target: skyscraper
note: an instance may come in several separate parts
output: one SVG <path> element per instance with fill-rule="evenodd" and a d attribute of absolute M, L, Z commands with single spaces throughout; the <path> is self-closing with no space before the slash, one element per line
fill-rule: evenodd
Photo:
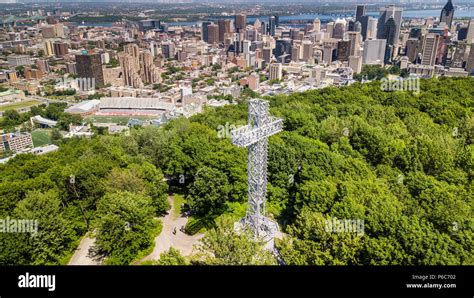
<path fill-rule="evenodd" d="M 394 36 L 395 44 L 397 44 L 399 39 L 400 30 L 402 22 L 402 15 L 403 9 L 394 5 L 390 5 L 385 7 L 381 8 L 377 28 L 377 39 L 384 39 L 387 34 L 385 29 L 387 22 L 392 17 L 395 23 L 395 34 Z"/>
<path fill-rule="evenodd" d="M 208 34 L 208 38 L 207 42 L 211 44 L 218 43 L 219 41 L 219 29 L 218 25 L 212 24 L 211 24 L 207 26 Z"/>
<path fill-rule="evenodd" d="M 317 33 L 319 33 L 321 29 L 321 23 L 320 19 L 316 18 L 313 22 L 313 31 Z"/>
<path fill-rule="evenodd" d="M 202 40 L 206 42 L 208 42 L 208 26 L 212 24 L 213 24 L 213 23 L 209 21 L 206 21 L 202 23 L 202 29 L 201 27 L 202 33 Z"/>
<path fill-rule="evenodd" d="M 246 27 L 247 22 L 246 15 L 244 14 L 237 14 L 235 17 L 235 28 L 237 32 L 238 32 L 245 29 Z"/>
<path fill-rule="evenodd" d="M 364 5 L 357 5 L 356 12 L 356 21 L 359 21 L 360 22 L 362 17 L 366 15 L 366 6 Z"/>
<path fill-rule="evenodd" d="M 447 28 L 451 28 L 454 12 L 454 8 L 451 0 L 448 0 L 448 1 L 444 7 L 441 12 L 440 21 L 440 22 L 444 22 L 449 27 Z"/>
<path fill-rule="evenodd" d="M 390 17 L 386 23 L 385 26 L 385 34 L 383 38 L 387 40 L 387 45 L 394 45 L 396 42 L 396 34 L 397 26 L 393 17 Z"/>
<path fill-rule="evenodd" d="M 468 24 L 467 32 L 466 36 L 466 40 L 468 44 L 473 43 L 474 43 L 474 19 L 471 19 Z"/>
<path fill-rule="evenodd" d="M 226 34 L 229 34 L 231 31 L 231 20 L 225 19 L 220 19 L 218 20 L 219 34 L 219 42 L 224 43 Z"/>
<path fill-rule="evenodd" d="M 377 39 L 375 40 L 367 40 L 364 42 L 363 63 L 364 64 L 379 64 L 383 65 L 385 55 L 386 45 L 386 40 L 384 39 Z"/>
<path fill-rule="evenodd" d="M 270 36 L 275 36 L 276 29 L 277 25 L 277 17 L 275 16 L 271 16 L 269 19 L 269 25 L 268 23 L 269 28 L 268 31 Z"/>
<path fill-rule="evenodd" d="M 274 50 L 273 53 L 277 58 L 282 55 L 287 54 L 291 54 L 291 46 L 292 42 L 291 39 L 287 38 L 283 38 L 285 39 L 279 39 L 276 41 L 276 45 Z"/>
<path fill-rule="evenodd" d="M 468 71 L 470 73 L 474 73 L 474 43 L 473 43 L 470 48 L 470 52 L 466 65 L 466 71 Z"/>
<path fill-rule="evenodd" d="M 439 34 L 433 33 L 428 33 L 425 38 L 423 46 L 423 50 L 421 62 L 422 65 L 432 66 L 435 65 L 436 59 L 436 55 L 440 38 Z"/>
<path fill-rule="evenodd" d="M 348 40 L 341 40 L 338 42 L 337 49 L 337 60 L 342 61 L 348 61 L 348 59 L 350 55 L 349 53 L 350 49 L 350 41 Z"/>
<path fill-rule="evenodd" d="M 361 34 L 358 32 L 349 32 L 348 31 L 347 36 L 350 42 L 349 49 L 349 56 L 359 56 L 360 54 Z"/>
<path fill-rule="evenodd" d="M 337 20 L 334 26 L 332 37 L 342 39 L 346 30 L 346 22 L 343 20 Z"/>
<path fill-rule="evenodd" d="M 377 30 L 378 20 L 375 18 L 371 17 L 367 17 L 368 21 L 367 22 L 367 28 L 366 32 L 362 27 L 362 31 L 361 33 L 363 37 L 363 40 L 370 39 L 375 39 L 377 35 Z M 365 32 L 365 36 L 364 37 L 364 32 Z"/>

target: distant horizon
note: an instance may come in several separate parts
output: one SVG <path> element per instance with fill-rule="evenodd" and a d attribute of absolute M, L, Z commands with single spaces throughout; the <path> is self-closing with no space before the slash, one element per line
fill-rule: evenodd
<path fill-rule="evenodd" d="M 340 3 L 363 4 L 395 4 L 402 5 L 425 4 L 431 5 L 436 4 L 442 5 L 448 1 L 441 0 L 425 0 L 427 1 L 419 0 L 407 3 L 403 0 L 368 0 L 364 1 L 356 0 L 349 0 L 345 1 L 339 0 L 334 1 L 328 0 L 249 0 L 231 0 L 223 4 L 235 4 L 244 3 L 248 4 L 275 3 L 300 3 L 309 4 L 313 3 L 322 4 Z M 48 0 L 0 0 L 0 4 L 6 4 L 39 3 L 43 4 L 66 3 L 79 3 L 83 2 L 94 3 L 101 3 L 105 2 L 114 3 L 144 3 L 151 4 L 149 3 L 162 4 L 191 4 L 222 3 L 218 0 L 143 0 L 105 0 L 101 1 L 95 0 L 58 0 L 54 1 Z M 474 0 L 454 0 L 453 4 L 474 4 Z"/>

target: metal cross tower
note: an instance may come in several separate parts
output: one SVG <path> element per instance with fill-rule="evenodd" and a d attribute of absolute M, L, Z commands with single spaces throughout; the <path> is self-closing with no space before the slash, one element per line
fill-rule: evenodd
<path fill-rule="evenodd" d="M 268 137 L 281 131 L 283 126 L 283 120 L 270 116 L 269 111 L 269 102 L 264 100 L 256 99 L 249 100 L 248 121 L 248 125 L 236 129 L 231 132 L 233 144 L 239 147 L 248 147 L 248 207 L 246 216 L 240 222 L 241 225 L 249 227 L 253 233 L 254 237 L 263 240 L 267 242 L 273 240 L 275 234 L 278 230 L 277 223 L 264 216 L 265 212 L 267 177 Z"/>

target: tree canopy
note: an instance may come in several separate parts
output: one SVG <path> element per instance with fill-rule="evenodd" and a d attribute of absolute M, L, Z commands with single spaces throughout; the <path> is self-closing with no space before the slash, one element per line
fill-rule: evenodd
<path fill-rule="evenodd" d="M 315 265 L 338 264 L 363 265 L 445 265 L 474 264 L 472 223 L 474 160 L 474 78 L 441 78 L 421 81 L 421 91 L 416 93 L 402 91 L 386 92 L 376 82 L 269 97 L 272 114 L 284 119 L 284 131 L 269 139 L 267 215 L 277 220 L 286 237 L 276 243 L 283 261 L 288 264 Z M 257 245 L 221 222 L 228 214 L 237 218 L 245 213 L 247 194 L 247 149 L 234 146 L 227 134 L 218 133 L 222 127 L 239 126 L 247 123 L 247 104 L 243 102 L 218 108 L 207 108 L 205 112 L 189 118 L 177 118 L 163 127 L 134 128 L 129 135 L 98 135 L 91 139 L 73 139 L 64 141 L 59 151 L 41 156 L 21 154 L 0 167 L 0 217 L 34 216 L 54 227 L 62 223 L 66 228 L 56 229 L 46 248 L 26 235 L 6 234 L 6 245 L 0 246 L 0 264 L 44 264 L 59 263 L 70 254 L 79 238 L 96 227 L 112 226 L 113 234 L 101 235 L 103 251 L 126 264 L 142 249 L 149 245 L 153 217 L 163 214 L 168 209 L 166 194 L 168 189 L 184 194 L 186 207 L 190 211 L 194 221 L 210 222 L 202 248 L 207 257 L 195 262 L 209 264 L 267 264 L 266 258 L 257 258 Z M 328 232 L 325 228 L 327 221 L 333 218 L 364 221 L 364 234 Z M 127 221 L 130 225 L 138 213 L 142 217 L 132 228 L 129 239 L 123 227 Z M 33 201 L 50 201 L 46 210 L 36 210 Z M 118 216 L 107 211 L 116 204 L 121 212 Z M 231 255 L 228 247 L 235 247 L 239 256 Z M 55 216 L 43 214 L 47 210 Z"/>

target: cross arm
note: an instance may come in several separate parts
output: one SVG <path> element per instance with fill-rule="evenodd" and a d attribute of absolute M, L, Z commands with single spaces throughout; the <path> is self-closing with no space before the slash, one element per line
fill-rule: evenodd
<path fill-rule="evenodd" d="M 272 121 L 262 126 L 258 127 L 252 129 L 249 125 L 244 126 L 234 130 L 231 132 L 232 138 L 232 143 L 239 147 L 246 147 L 251 145 L 261 140 L 269 137 L 281 131 L 283 127 L 283 120 L 281 119 L 273 118 Z"/>

